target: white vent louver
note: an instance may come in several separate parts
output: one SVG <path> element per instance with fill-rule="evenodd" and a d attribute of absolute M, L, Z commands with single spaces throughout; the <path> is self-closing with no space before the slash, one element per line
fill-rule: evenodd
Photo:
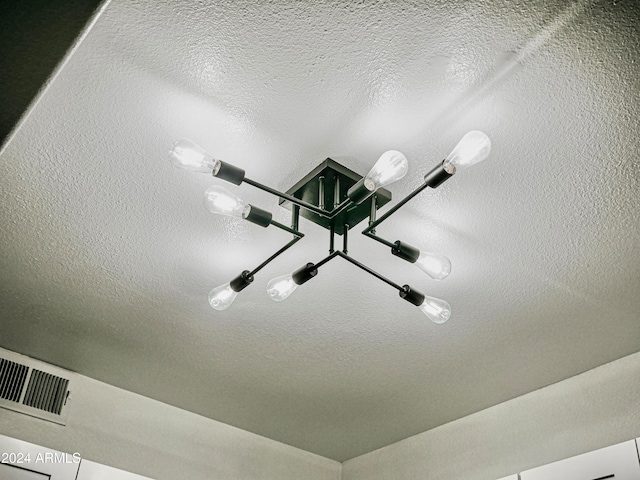
<path fill-rule="evenodd" d="M 68 414 L 68 407 L 70 376 L 60 369 L 4 350 L 0 350 L 0 407 L 6 408 L 60 424 L 65 425 Z"/>

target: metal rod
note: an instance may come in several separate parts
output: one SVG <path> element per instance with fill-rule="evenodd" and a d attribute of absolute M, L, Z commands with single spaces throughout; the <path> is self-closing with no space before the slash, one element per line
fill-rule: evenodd
<path fill-rule="evenodd" d="M 321 260 L 321 261 L 314 265 L 316 269 L 322 266 L 334 258 L 340 253 L 339 251 L 335 251 L 328 256 Z"/>
<path fill-rule="evenodd" d="M 340 188 L 340 178 L 337 174 L 335 178 L 334 191 L 334 199 L 333 203 L 334 209 L 340 204 L 341 195 Z"/>
<path fill-rule="evenodd" d="M 329 252 L 331 255 L 334 251 L 334 243 L 335 229 L 335 225 L 332 223 L 331 222 L 330 229 L 330 239 Z"/>
<path fill-rule="evenodd" d="M 377 195 L 373 195 L 371 201 L 371 207 L 369 221 L 368 225 L 370 226 L 374 223 L 376 219 L 376 215 Z M 372 229 L 370 233 L 375 234 L 375 229 Z"/>
<path fill-rule="evenodd" d="M 246 183 L 290 202 L 326 218 L 330 219 L 341 213 L 351 202 L 348 198 L 330 212 L 328 212 L 313 205 L 290 195 L 279 191 L 255 181 L 245 177 L 243 181 Z"/>
<path fill-rule="evenodd" d="M 366 233 L 363 232 L 364 235 L 377 241 L 389 247 L 394 248 L 395 244 L 382 238 L 377 236 L 374 234 L 370 232 L 366 232 Z"/>
<path fill-rule="evenodd" d="M 325 206 L 324 183 L 325 177 L 320 175 L 319 179 L 318 192 L 318 205 L 320 209 L 325 210 Z"/>
<path fill-rule="evenodd" d="M 311 204 L 287 194 L 276 190 L 252 180 L 245 177 L 244 182 L 255 187 L 272 194 L 289 201 L 294 204 L 302 207 L 313 212 L 325 217 L 330 217 L 325 211 Z"/>
<path fill-rule="evenodd" d="M 258 272 L 277 257 L 292 246 L 302 238 L 301 236 L 293 239 L 267 259 L 252 271 L 251 270 L 250 275 L 254 275 Z"/>
<path fill-rule="evenodd" d="M 343 240 L 343 253 L 346 254 L 348 253 L 347 246 L 348 248 L 348 237 L 349 225 L 347 224 L 344 225 Z"/>
<path fill-rule="evenodd" d="M 424 183 L 412 192 L 392 208 L 381 217 L 377 220 L 370 224 L 362 233 L 365 234 L 370 232 L 374 230 L 376 226 L 377 226 L 389 217 L 410 200 L 420 193 L 430 185 Z"/>
<path fill-rule="evenodd" d="M 335 253 L 346 260 L 386 283 L 399 291 L 404 291 L 403 287 L 390 280 L 361 263 L 344 253 L 337 250 Z"/>
<path fill-rule="evenodd" d="M 351 200 L 347 198 L 330 212 L 330 217 L 328 217 L 332 219 L 334 218 L 341 213 L 349 206 L 352 204 Z"/>
<path fill-rule="evenodd" d="M 299 238 L 305 237 L 304 236 L 304 234 L 295 229 L 286 226 L 272 219 L 270 223 L 270 225 L 272 225 L 283 230 L 293 234 L 294 235 Z"/>
<path fill-rule="evenodd" d="M 299 228 L 299 217 L 300 207 L 297 205 L 292 205 L 292 217 L 291 224 L 292 222 L 291 228 L 297 231 Z"/>

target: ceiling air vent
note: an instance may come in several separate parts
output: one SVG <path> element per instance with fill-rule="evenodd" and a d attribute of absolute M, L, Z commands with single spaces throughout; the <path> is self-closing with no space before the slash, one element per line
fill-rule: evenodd
<path fill-rule="evenodd" d="M 59 415 L 68 392 L 67 388 L 69 381 L 63 378 L 55 376 L 39 370 L 33 369 L 23 402 L 26 405 L 42 410 Z"/>
<path fill-rule="evenodd" d="M 3 358 L 0 358 L 0 398 L 14 402 L 18 402 L 26 380 L 29 369 L 27 366 L 19 364 Z"/>
<path fill-rule="evenodd" d="M 0 406 L 9 409 L 32 416 L 60 424 L 65 425 L 68 414 L 68 403 L 70 392 L 70 373 L 56 367 L 4 350 L 0 348 Z"/>

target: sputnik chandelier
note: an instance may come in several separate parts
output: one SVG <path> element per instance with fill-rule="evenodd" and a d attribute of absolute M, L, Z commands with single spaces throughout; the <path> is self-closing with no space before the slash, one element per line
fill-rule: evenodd
<path fill-rule="evenodd" d="M 305 236 L 299 230 L 299 216 L 303 217 L 329 230 L 329 255 L 316 263 L 308 263 L 292 273 L 274 278 L 267 284 L 267 293 L 273 301 L 282 301 L 289 297 L 298 287 L 316 276 L 320 267 L 337 257 L 342 258 L 398 290 L 400 297 L 416 306 L 434 323 L 444 323 L 451 316 L 451 307 L 446 301 L 425 295 L 407 285 L 399 285 L 348 255 L 348 232 L 368 216 L 369 222 L 362 234 L 391 248 L 392 254 L 417 266 L 436 281 L 447 277 L 451 270 L 451 261 L 443 256 L 425 252 L 399 240 L 391 242 L 376 235 L 376 228 L 410 200 L 428 187 L 435 188 L 459 171 L 486 159 L 490 152 L 491 143 L 488 137 L 480 131 L 471 131 L 465 135 L 445 159 L 424 176 L 423 183 L 383 215 L 376 220 L 376 211 L 391 200 L 391 193 L 383 187 L 404 177 L 408 169 L 408 161 L 402 153 L 393 150 L 384 152 L 365 178 L 328 158 L 287 191 L 283 193 L 246 177 L 244 170 L 215 158 L 187 138 L 175 142 L 169 153 L 170 160 L 177 167 L 208 174 L 236 185 L 246 183 L 278 197 L 280 205 L 292 209 L 291 228 L 274 220 L 271 213 L 249 204 L 220 186 L 212 186 L 205 191 L 204 207 L 212 213 L 241 218 L 262 227 L 274 226 L 293 235 L 293 239 L 252 270 L 246 270 L 229 282 L 213 289 L 209 294 L 209 303 L 215 310 L 225 310 L 232 304 L 238 293 L 252 283 L 255 274 Z M 342 251 L 334 248 L 334 235 L 343 235 Z"/>

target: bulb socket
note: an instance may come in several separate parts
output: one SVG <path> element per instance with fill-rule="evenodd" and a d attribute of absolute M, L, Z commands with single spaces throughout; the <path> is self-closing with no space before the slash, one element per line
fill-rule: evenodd
<path fill-rule="evenodd" d="M 214 176 L 221 179 L 236 185 L 240 185 L 243 181 L 245 176 L 245 170 L 239 168 L 223 161 L 219 161 L 219 167 L 217 167 L 217 171 L 214 171 Z"/>
<path fill-rule="evenodd" d="M 436 188 L 451 177 L 454 175 L 447 172 L 444 167 L 444 161 L 438 165 L 429 172 L 424 176 L 424 181 L 428 186 L 432 188 Z"/>
<path fill-rule="evenodd" d="M 350 188 L 347 192 L 347 196 L 352 202 L 356 204 L 360 204 L 370 197 L 374 192 L 366 188 L 364 182 L 364 178 L 362 178 Z"/>
<path fill-rule="evenodd" d="M 244 219 L 255 224 L 266 228 L 271 224 L 272 216 L 270 212 L 261 209 L 252 205 L 249 205 L 249 210 L 246 216 L 244 216 Z"/>
<path fill-rule="evenodd" d="M 411 289 L 410 285 L 404 285 L 403 290 L 399 292 L 399 296 L 410 303 L 414 305 L 418 306 L 422 305 L 425 299 L 425 295 L 417 291 Z"/>
<path fill-rule="evenodd" d="M 293 281 L 298 285 L 301 285 L 317 275 L 318 271 L 313 263 L 307 263 L 305 266 L 293 272 L 292 277 Z"/>
<path fill-rule="evenodd" d="M 420 255 L 420 250 L 410 245 L 403 243 L 399 240 L 395 242 L 393 247 L 391 247 L 391 253 L 396 256 L 406 261 L 411 263 L 415 263 L 418 259 Z"/>
<path fill-rule="evenodd" d="M 254 278 L 248 270 L 245 270 L 237 277 L 230 281 L 230 286 L 233 291 L 238 292 L 242 291 L 245 288 L 252 282 L 253 282 Z"/>

